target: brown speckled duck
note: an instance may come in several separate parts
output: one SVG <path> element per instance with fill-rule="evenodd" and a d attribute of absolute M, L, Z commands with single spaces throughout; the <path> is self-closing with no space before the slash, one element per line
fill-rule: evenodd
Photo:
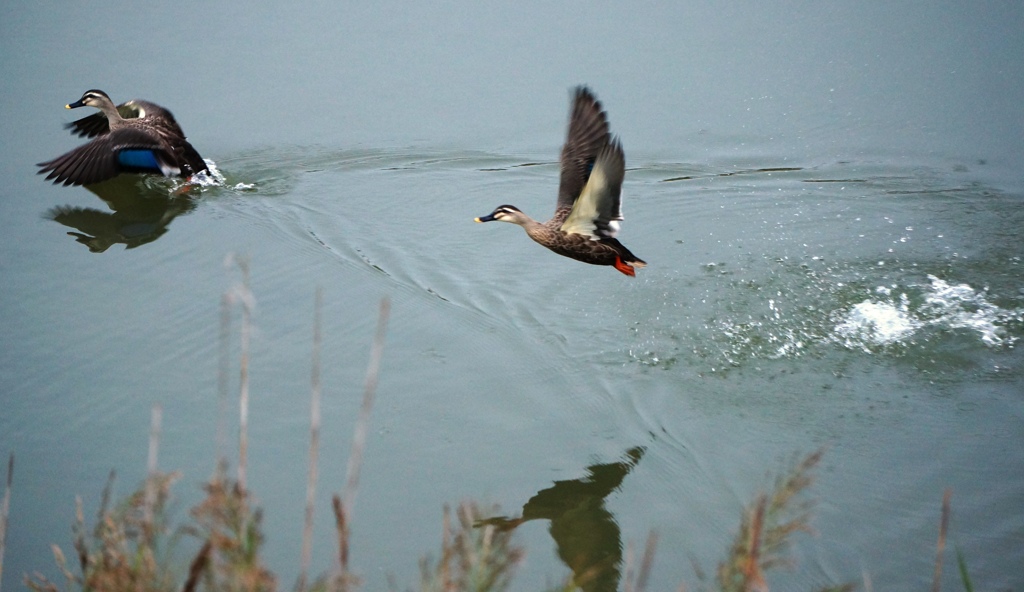
<path fill-rule="evenodd" d="M 623 217 L 621 211 L 621 190 L 625 169 L 624 153 L 620 142 L 610 134 L 606 116 L 601 105 L 588 88 L 581 86 L 574 91 L 567 138 L 562 150 L 560 184 L 555 213 L 551 219 L 543 223 L 534 220 L 512 205 L 499 205 L 491 214 L 475 218 L 476 222 L 502 221 L 520 225 L 534 241 L 561 255 L 595 265 L 609 265 L 628 276 L 635 276 L 635 270 L 647 264 L 634 255 L 615 238 Z"/>
<path fill-rule="evenodd" d="M 65 185 L 89 185 L 110 179 L 121 173 L 158 173 L 167 176 L 187 177 L 208 170 L 205 161 L 186 139 L 185 135 L 170 111 L 148 101 L 132 100 L 116 106 L 105 92 L 93 89 L 86 91 L 78 101 L 66 105 L 67 110 L 89 105 L 101 111 L 65 125 L 76 135 L 95 139 L 49 162 L 39 163 L 41 173 L 49 173 L 46 178 Z"/>

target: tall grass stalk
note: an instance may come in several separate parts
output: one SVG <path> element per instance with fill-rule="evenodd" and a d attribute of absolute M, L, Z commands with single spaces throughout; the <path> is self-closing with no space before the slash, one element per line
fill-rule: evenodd
<path fill-rule="evenodd" d="M 248 374 L 251 327 L 251 317 L 255 304 L 255 300 L 250 289 L 250 271 L 248 258 L 231 255 L 228 260 L 239 268 L 242 276 L 242 282 L 232 292 L 235 301 L 241 305 L 242 315 L 240 342 L 239 427 L 239 457 L 237 471 L 237 483 L 244 491 L 247 483 L 247 456 L 248 442 L 247 435 L 249 404 L 249 385 Z"/>
<path fill-rule="evenodd" d="M 346 480 L 340 496 L 336 494 L 332 499 L 339 542 L 339 549 L 337 569 L 340 589 L 346 589 L 354 580 L 348 567 L 349 547 L 349 523 L 357 492 L 361 467 L 369 426 L 369 421 L 375 397 L 390 310 L 390 300 L 385 297 L 380 301 L 377 325 L 371 349 L 364 386 L 364 391 L 359 414 L 354 430 L 352 445 L 348 460 Z"/>
<path fill-rule="evenodd" d="M 347 469 L 347 476 L 343 491 L 342 499 L 346 513 L 351 513 L 357 492 L 362 461 L 369 425 L 369 419 L 372 409 L 379 377 L 380 366 L 390 309 L 390 300 L 384 297 L 380 302 L 378 320 L 364 384 L 364 392 L 359 415 L 355 428 Z"/>
<path fill-rule="evenodd" d="M 230 344 L 232 299 L 229 293 L 225 293 L 221 297 L 218 372 L 218 401 L 215 448 L 216 467 L 226 463 L 227 437 L 227 421 L 229 390 L 230 356 Z"/>
<path fill-rule="evenodd" d="M 932 592 L 940 592 L 941 586 L 941 578 L 943 563 L 943 558 L 946 542 L 950 513 L 951 490 L 947 488 L 944 492 L 942 505 L 940 526 L 937 544 L 936 556 L 936 560 L 933 577 Z"/>
<path fill-rule="evenodd" d="M 151 421 L 147 467 L 147 478 L 145 484 L 145 493 L 143 513 L 143 525 L 146 537 L 150 539 L 153 535 L 153 513 L 156 500 L 156 491 L 158 452 L 162 418 L 162 407 L 158 404 L 153 404 L 151 412 Z"/>
<path fill-rule="evenodd" d="M 311 380 L 310 423 L 310 446 L 309 450 L 307 491 L 304 521 L 299 580 L 296 588 L 300 592 L 305 590 L 312 553 L 313 522 L 317 476 L 319 437 L 321 418 L 321 369 L 320 360 L 322 336 L 321 332 L 322 288 L 318 287 L 315 294 Z"/>
<path fill-rule="evenodd" d="M 2 588 L 2 582 L 5 547 L 10 504 L 10 500 L 13 478 L 14 454 L 10 453 L 7 469 L 5 491 L 2 503 L 0 503 L 0 588 Z"/>
<path fill-rule="evenodd" d="M 956 553 L 958 568 L 964 588 L 968 592 L 973 592 L 973 585 L 968 572 L 965 558 L 958 546 L 956 549 Z"/>

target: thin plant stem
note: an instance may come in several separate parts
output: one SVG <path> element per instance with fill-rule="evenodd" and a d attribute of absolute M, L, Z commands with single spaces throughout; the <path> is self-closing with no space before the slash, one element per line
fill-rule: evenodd
<path fill-rule="evenodd" d="M 657 544 L 657 534 L 652 531 L 648 535 L 643 554 L 641 558 L 639 568 L 635 567 L 635 560 L 632 542 L 627 546 L 626 567 L 625 578 L 623 584 L 623 588 L 624 592 L 644 592 L 647 584 L 652 566 Z"/>
<path fill-rule="evenodd" d="M 947 536 L 950 512 L 951 490 L 947 488 L 944 493 L 942 507 L 939 536 L 938 535 L 936 561 L 933 579 L 932 592 L 940 592 L 941 584 L 941 578 L 944 550 Z"/>
<path fill-rule="evenodd" d="M 162 406 L 156 403 L 152 406 L 147 469 L 148 475 L 145 486 L 144 508 L 143 512 L 145 533 L 146 540 L 150 540 L 153 535 L 153 511 L 156 500 L 156 485 L 158 458 L 158 451 L 162 419 Z"/>
<path fill-rule="evenodd" d="M 383 297 L 380 302 L 378 320 L 374 339 L 371 350 L 364 387 L 364 393 L 360 412 L 354 431 L 352 446 L 348 461 L 346 480 L 341 495 L 335 495 L 332 499 L 339 541 L 338 570 L 342 586 L 347 586 L 350 581 L 348 567 L 349 526 L 358 485 L 361 464 L 367 436 L 370 413 L 372 409 L 379 376 L 380 366 L 390 309 L 390 301 Z"/>
<path fill-rule="evenodd" d="M 338 536 L 338 570 L 341 581 L 345 581 L 348 571 L 348 525 L 343 506 L 340 496 L 336 494 L 332 496 L 332 506 L 335 518 L 336 531 Z"/>
<path fill-rule="evenodd" d="M 643 556 L 638 574 L 637 573 L 636 588 L 636 592 L 644 592 L 648 581 L 652 566 L 658 538 L 656 533 L 651 532 L 648 537 L 645 547 Z"/>
<path fill-rule="evenodd" d="M 244 491 L 246 490 L 247 454 L 247 436 L 249 401 L 249 385 L 248 376 L 249 354 L 251 322 L 251 294 L 249 288 L 249 269 L 248 260 L 244 258 L 235 258 L 235 261 L 242 273 L 241 301 L 242 305 L 242 321 L 240 343 L 241 350 L 240 369 L 239 429 L 239 444 L 238 485 Z"/>
<path fill-rule="evenodd" d="M 321 363 L 320 359 L 322 339 L 321 328 L 322 298 L 322 288 L 318 287 L 315 294 L 313 343 L 311 381 L 310 429 L 309 469 L 301 557 L 300 573 L 297 590 L 301 592 L 305 589 L 309 567 L 311 562 L 314 506 L 315 502 L 315 491 L 318 475 L 317 471 L 320 424 L 321 424 Z"/>
<path fill-rule="evenodd" d="M 0 588 L 2 588 L 3 564 L 5 548 L 6 534 L 8 522 L 10 500 L 13 478 L 14 454 L 10 453 L 7 470 L 5 491 L 3 500 L 0 504 Z"/>
<path fill-rule="evenodd" d="M 185 592 L 194 592 L 198 585 L 200 578 L 209 565 L 212 548 L 211 542 L 207 540 L 191 563 L 187 579 L 182 589 Z"/>
<path fill-rule="evenodd" d="M 348 463 L 347 477 L 342 496 L 346 512 L 350 517 L 357 492 L 362 459 L 368 431 L 370 413 L 372 409 L 379 377 L 380 364 L 382 356 L 388 318 L 390 310 L 390 302 L 387 298 L 383 298 L 380 303 L 378 322 L 369 362 L 364 387 L 364 394 L 358 420 L 355 427 L 352 448 Z"/>
<path fill-rule="evenodd" d="M 221 299 L 218 373 L 218 399 L 215 450 L 215 456 L 218 467 L 222 466 L 226 458 L 227 438 L 227 419 L 229 382 L 230 354 L 231 308 L 231 299 L 228 294 L 224 294 Z"/>

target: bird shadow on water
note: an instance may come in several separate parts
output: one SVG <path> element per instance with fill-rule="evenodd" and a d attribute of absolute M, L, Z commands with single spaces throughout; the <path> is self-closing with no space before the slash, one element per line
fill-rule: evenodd
<path fill-rule="evenodd" d="M 44 213 L 45 217 L 75 230 L 66 233 L 94 253 L 103 253 L 116 244 L 123 244 L 127 250 L 155 241 L 166 233 L 170 224 L 177 216 L 188 213 L 195 209 L 196 203 L 190 191 L 175 190 L 168 192 L 166 187 L 154 187 L 134 175 L 123 175 L 111 180 L 85 187 L 107 205 L 107 211 L 95 208 L 66 205 L 53 207 Z"/>
<path fill-rule="evenodd" d="M 585 476 L 572 480 L 556 481 L 551 487 L 541 490 L 526 502 L 519 517 L 497 516 L 481 520 L 477 526 L 491 525 L 501 531 L 509 531 L 530 520 L 549 520 L 549 531 L 556 545 L 559 557 L 573 573 L 573 582 L 585 591 L 617 590 L 620 583 L 624 546 L 621 539 L 621 532 L 614 516 L 605 506 L 605 499 L 620 488 L 627 475 L 638 465 L 646 450 L 642 445 L 628 449 L 619 462 L 596 464 L 587 467 Z"/>
<path fill-rule="evenodd" d="M 116 244 L 123 244 L 128 250 L 153 242 L 167 233 L 169 225 L 177 216 L 190 213 L 196 209 L 199 197 L 206 195 L 208 191 L 221 189 L 236 193 L 254 192 L 257 186 L 251 183 L 238 183 L 231 186 L 212 160 L 206 160 L 209 171 L 192 176 L 188 181 L 149 175 L 124 174 L 104 182 L 83 186 L 106 204 L 108 210 L 68 205 L 51 207 L 42 216 L 75 230 L 66 233 L 94 253 L 103 253 Z"/>

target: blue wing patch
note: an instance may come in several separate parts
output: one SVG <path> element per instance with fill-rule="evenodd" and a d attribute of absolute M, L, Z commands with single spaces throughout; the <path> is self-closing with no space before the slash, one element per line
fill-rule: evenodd
<path fill-rule="evenodd" d="M 163 172 L 162 168 L 155 155 L 152 150 L 123 150 L 118 153 L 118 163 L 126 168 L 158 172 Z"/>

